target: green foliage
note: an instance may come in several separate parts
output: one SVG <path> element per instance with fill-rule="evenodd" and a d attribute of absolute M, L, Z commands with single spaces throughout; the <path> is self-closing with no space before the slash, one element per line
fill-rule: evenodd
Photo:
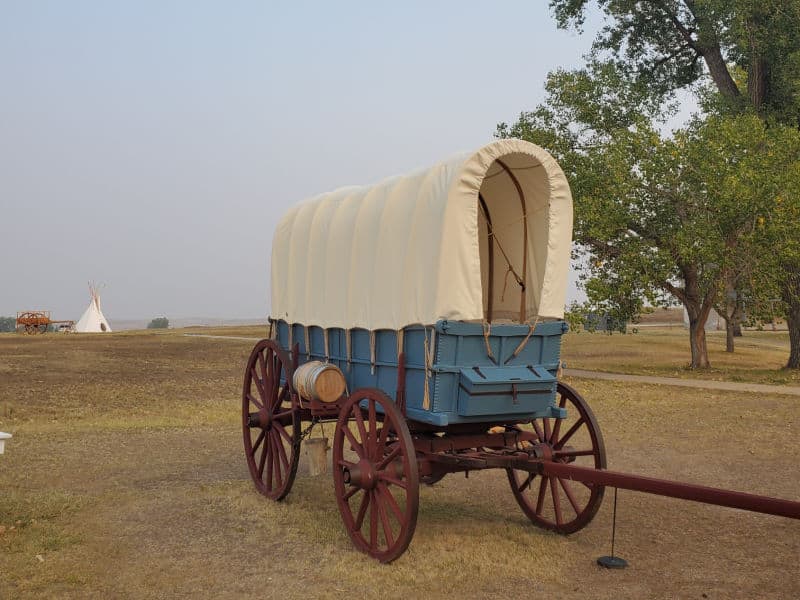
<path fill-rule="evenodd" d="M 780 293 L 789 316 L 795 305 L 800 339 L 800 255 L 794 241 L 797 236 L 797 126 L 800 121 L 800 0 L 665 0 L 657 3 L 634 0 L 596 0 L 606 24 L 596 38 L 585 68 L 572 71 L 557 70 L 548 76 L 546 101 L 511 125 L 500 123 L 497 136 L 525 138 L 549 149 L 561 163 L 571 183 L 576 210 L 575 233 L 589 304 L 604 315 L 610 311 L 622 318 L 635 317 L 646 302 L 655 305 L 681 301 L 688 310 L 692 332 L 692 366 L 707 366 L 703 325 L 710 307 L 723 305 L 727 298 L 747 299 L 751 307 L 765 306 Z M 675 109 L 675 91 L 692 86 L 707 114 L 668 136 L 662 132 L 665 120 Z M 591 3 L 587 0 L 550 0 L 550 6 L 560 27 L 581 29 Z"/>
<path fill-rule="evenodd" d="M 16 319 L 13 317 L 0 317 L 0 333 L 5 332 L 14 332 L 16 328 Z"/>
<path fill-rule="evenodd" d="M 582 331 L 585 314 L 582 305 L 577 302 L 574 302 L 565 310 L 564 319 L 568 324 L 570 332 L 579 333 Z"/>
<path fill-rule="evenodd" d="M 656 2 L 644 2 L 637 0 L 596 0 L 606 19 L 606 24 L 595 40 L 592 52 L 594 58 L 610 62 L 657 98 L 669 97 L 676 90 L 690 86 L 705 78 L 705 66 L 719 96 L 715 99 L 720 107 L 736 111 L 754 108 L 763 116 L 796 125 L 800 116 L 800 97 L 797 83 L 800 77 L 800 0 L 664 0 Z M 591 3 L 587 0 L 551 0 L 550 4 L 559 27 L 580 29 Z"/>
<path fill-rule="evenodd" d="M 159 317 L 151 320 L 147 327 L 149 329 L 167 329 L 169 326 L 169 320 L 165 317 Z"/>

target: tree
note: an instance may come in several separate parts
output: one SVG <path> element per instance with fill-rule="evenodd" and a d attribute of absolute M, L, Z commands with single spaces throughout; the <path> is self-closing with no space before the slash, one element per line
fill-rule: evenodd
<path fill-rule="evenodd" d="M 632 78 L 611 63 L 593 62 L 583 70 L 551 72 L 546 85 L 547 100 L 534 111 L 522 114 L 514 125 L 499 124 L 497 135 L 525 138 L 546 146 L 557 157 L 570 180 L 575 201 L 575 236 L 589 302 L 604 310 L 614 309 L 616 313 L 633 317 L 642 309 L 644 298 L 653 304 L 667 304 L 671 296 L 679 299 L 689 312 L 692 367 L 708 367 L 704 325 L 717 292 L 718 253 L 710 250 L 714 242 L 708 238 L 710 210 L 687 188 L 684 176 L 686 137 L 663 138 L 656 129 L 661 104 Z"/>
<path fill-rule="evenodd" d="M 169 320 L 165 317 L 159 317 L 151 320 L 147 327 L 149 329 L 165 329 L 169 327 Z"/>
<path fill-rule="evenodd" d="M 800 80 L 800 0 L 597 0 L 597 4 L 604 13 L 608 24 L 595 39 L 592 52 L 593 62 L 612 66 L 631 82 L 631 88 L 648 95 L 651 102 L 670 101 L 676 90 L 697 84 L 708 85 L 705 95 L 707 110 L 722 115 L 755 114 L 767 124 L 781 124 L 796 128 L 800 125 L 800 95 L 797 91 Z M 800 368 L 800 313 L 798 279 L 800 259 L 789 244 L 780 244 L 778 249 L 786 253 L 781 260 L 782 267 L 771 271 L 785 304 L 790 331 L 791 348 L 789 364 Z M 550 4 L 559 26 L 581 28 L 590 2 L 586 0 L 551 0 Z M 736 286 L 741 277 L 729 270 L 722 288 Z M 729 315 L 734 317 L 735 305 Z"/>
<path fill-rule="evenodd" d="M 16 329 L 16 319 L 13 317 L 0 317 L 0 332 L 14 332 Z"/>

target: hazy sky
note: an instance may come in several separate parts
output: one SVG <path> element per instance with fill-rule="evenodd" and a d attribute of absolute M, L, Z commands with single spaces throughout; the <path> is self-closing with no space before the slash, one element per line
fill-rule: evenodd
<path fill-rule="evenodd" d="M 541 100 L 546 72 L 560 66 L 577 67 L 593 36 L 557 30 L 544 0 L 481 2 L 338 2 L 60 1 L 0 0 L 0 316 L 24 309 L 50 309 L 57 318 L 78 318 L 88 302 L 87 280 L 104 282 L 103 309 L 113 326 L 114 318 L 189 317 L 255 317 L 267 315 L 271 233 L 283 210 L 300 199 L 347 184 L 367 183 L 421 166 L 490 141 L 497 121 L 509 121 Z"/>

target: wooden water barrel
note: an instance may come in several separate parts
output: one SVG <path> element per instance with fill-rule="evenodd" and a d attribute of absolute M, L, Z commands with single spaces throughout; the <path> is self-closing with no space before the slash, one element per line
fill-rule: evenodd
<path fill-rule="evenodd" d="M 310 361 L 296 368 L 293 378 L 294 389 L 303 399 L 311 399 L 323 402 L 336 402 L 345 391 L 346 387 L 344 375 L 338 367 L 332 364 L 319 361 Z"/>

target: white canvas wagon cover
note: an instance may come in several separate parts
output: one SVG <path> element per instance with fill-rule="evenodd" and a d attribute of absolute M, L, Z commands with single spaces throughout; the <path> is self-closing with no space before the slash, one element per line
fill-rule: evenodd
<path fill-rule="evenodd" d="M 372 186 L 347 187 L 306 200 L 288 210 L 274 233 L 271 264 L 271 317 L 291 322 L 330 328 L 400 329 L 411 324 L 430 325 L 441 319 L 490 322 L 505 319 L 520 322 L 563 317 L 570 257 L 573 213 L 570 190 L 564 174 L 551 155 L 535 144 L 515 139 L 504 139 L 407 175 L 386 179 Z"/>

